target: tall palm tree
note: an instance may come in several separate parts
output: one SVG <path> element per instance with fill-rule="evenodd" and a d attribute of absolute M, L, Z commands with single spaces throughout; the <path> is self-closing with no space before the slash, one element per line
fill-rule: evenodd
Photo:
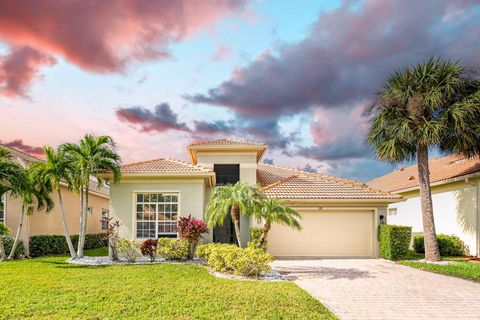
<path fill-rule="evenodd" d="M 116 151 L 116 145 L 110 136 L 95 136 L 88 134 L 83 137 L 78 145 L 70 143 L 63 144 L 60 148 L 61 151 L 66 153 L 74 168 L 73 170 L 74 174 L 72 178 L 73 185 L 76 190 L 80 192 L 81 211 L 80 218 L 80 229 L 78 246 L 77 251 L 77 258 L 83 258 L 87 221 L 89 204 L 89 194 L 91 179 L 93 176 L 96 180 L 98 188 L 105 182 L 97 174 L 106 171 L 110 171 L 113 175 L 113 183 L 117 183 L 120 179 L 121 173 L 120 169 L 121 161 L 119 154 Z"/>
<path fill-rule="evenodd" d="M 22 204 L 21 212 L 14 242 L 10 253 L 8 259 L 13 259 L 15 252 L 19 242 L 23 226 L 24 218 L 25 214 L 29 215 L 33 214 L 35 207 L 37 211 L 44 210 L 47 212 L 53 209 L 54 204 L 47 189 L 44 185 L 31 174 L 31 171 L 28 167 L 27 170 L 22 171 L 13 182 L 10 188 L 9 193 L 10 197 L 19 198 Z"/>
<path fill-rule="evenodd" d="M 236 236 L 239 247 L 242 247 L 242 244 L 240 234 L 240 214 L 251 215 L 256 210 L 256 206 L 258 206 L 261 195 L 259 191 L 260 187 L 256 185 L 250 185 L 242 180 L 233 185 L 229 184 L 222 186 L 215 187 L 211 194 L 210 200 L 207 206 L 205 214 L 208 221 L 208 226 L 212 228 L 218 225 L 222 225 L 227 216 L 230 215 L 234 223 Z"/>
<path fill-rule="evenodd" d="M 480 79 L 479 74 L 458 63 L 438 58 L 431 58 L 418 65 L 397 71 L 389 77 L 384 88 L 379 93 L 376 101 L 369 111 L 374 116 L 366 139 L 374 148 L 379 159 L 395 163 L 416 159 L 418 168 L 419 184 L 425 242 L 425 258 L 430 261 L 440 261 L 440 256 L 435 229 L 430 183 L 428 158 L 429 148 L 437 148 L 444 153 L 461 153 L 471 157 L 480 155 Z"/>
<path fill-rule="evenodd" d="M 261 219 L 264 221 L 264 225 L 262 229 L 262 234 L 258 243 L 257 242 L 257 247 L 262 248 L 265 244 L 270 230 L 273 223 L 283 224 L 296 230 L 301 230 L 302 228 L 300 221 L 301 217 L 301 214 L 289 207 L 284 204 L 281 200 L 273 198 L 265 198 L 261 203 L 257 211 L 255 211 L 254 215 L 257 219 Z"/>
<path fill-rule="evenodd" d="M 56 153 L 51 147 L 45 146 L 44 148 L 44 152 L 46 156 L 45 162 L 35 162 L 31 164 L 31 169 L 33 177 L 42 183 L 49 192 L 56 191 L 58 198 L 60 207 L 61 219 L 67 244 L 72 258 L 76 258 L 76 252 L 72 243 L 67 225 L 61 189 L 61 184 L 65 183 L 68 189 L 72 190 L 73 178 L 73 167 L 71 159 L 68 158 L 64 152 L 60 150 Z"/>
<path fill-rule="evenodd" d="M 3 222 L 0 222 L 0 262 L 5 260 L 6 259 L 6 255 L 3 241 L 3 237 L 7 236 L 11 231 L 10 230 Z"/>

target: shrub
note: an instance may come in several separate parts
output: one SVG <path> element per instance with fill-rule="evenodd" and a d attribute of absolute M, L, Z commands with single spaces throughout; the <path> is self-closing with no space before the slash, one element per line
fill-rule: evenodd
<path fill-rule="evenodd" d="M 249 247 L 258 247 L 259 242 L 263 232 L 263 228 L 257 227 L 254 227 L 250 228 L 250 241 L 248 244 Z M 265 251 L 267 248 L 267 241 L 265 241 L 262 247 Z"/>
<path fill-rule="evenodd" d="M 411 227 L 390 225 L 379 225 L 379 232 L 380 254 L 383 258 L 391 260 L 396 260 L 400 259 L 406 255 L 408 251 L 409 246 L 411 237 Z"/>
<path fill-rule="evenodd" d="M 189 254 L 189 242 L 185 239 L 160 238 L 158 241 L 158 254 L 167 260 L 172 260 L 183 261 L 188 260 Z"/>
<path fill-rule="evenodd" d="M 118 256 L 117 247 L 120 240 L 119 232 L 120 222 L 119 220 L 112 221 L 114 217 L 109 217 L 111 218 L 103 218 L 102 221 L 106 221 L 108 226 L 106 231 L 104 235 L 104 239 L 107 243 L 109 250 L 108 249 L 109 256 L 112 261 L 116 261 L 118 260 Z"/>
<path fill-rule="evenodd" d="M 199 246 L 197 253 L 198 256 L 204 258 L 208 266 L 217 272 L 228 273 L 250 277 L 257 277 L 266 272 L 271 270 L 269 263 L 273 261 L 273 256 L 267 253 L 261 248 L 248 247 L 243 249 L 231 244 L 224 244 L 213 243 Z"/>
<path fill-rule="evenodd" d="M 118 242 L 117 246 L 118 250 L 123 257 L 129 262 L 135 262 L 138 256 L 137 249 L 133 241 L 129 240 L 124 240 L 119 242 Z"/>
<path fill-rule="evenodd" d="M 140 249 L 143 256 L 148 257 L 152 263 L 153 262 L 154 262 L 156 258 L 158 241 L 153 239 L 148 239 L 143 242 Z"/>
<path fill-rule="evenodd" d="M 8 237 L 4 237 L 3 240 L 4 247 L 6 255 L 8 256 L 13 246 L 14 240 L 14 238 Z M 22 240 L 20 240 L 15 251 L 14 255 L 14 259 L 17 259 L 25 256 L 25 252 L 24 245 Z"/>
<path fill-rule="evenodd" d="M 178 221 L 177 230 L 179 232 L 180 238 L 188 240 L 189 245 L 189 254 L 188 258 L 193 259 L 195 252 L 197 246 L 201 238 L 204 233 L 208 233 L 208 228 L 206 224 L 201 220 L 195 218 L 190 215 L 187 217 L 180 217 Z"/>
<path fill-rule="evenodd" d="M 453 235 L 438 234 L 437 239 L 441 256 L 462 256 L 468 254 L 468 248 L 464 242 L 457 236 Z M 420 253 L 425 253 L 424 240 L 424 236 L 415 236 L 413 240 L 413 244 L 415 252 Z"/>
<path fill-rule="evenodd" d="M 30 250 L 30 257 L 36 257 L 48 255 L 54 255 L 65 254 L 69 253 L 68 245 L 64 236 L 62 235 L 38 235 L 34 236 L 31 236 L 29 240 Z M 104 236 L 103 232 L 98 234 L 87 234 L 85 238 L 85 244 L 84 249 L 93 249 L 107 246 L 106 245 L 106 241 L 104 240 Z M 78 235 L 71 236 L 74 247 L 77 247 L 78 243 Z"/>

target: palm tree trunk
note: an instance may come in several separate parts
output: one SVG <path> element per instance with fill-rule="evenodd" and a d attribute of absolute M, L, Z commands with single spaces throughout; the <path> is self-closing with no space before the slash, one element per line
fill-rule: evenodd
<path fill-rule="evenodd" d="M 3 236 L 0 236 L 0 262 L 6 260 L 7 257 L 6 256 L 3 240 Z"/>
<path fill-rule="evenodd" d="M 80 188 L 80 219 L 79 232 L 77 246 L 77 258 L 82 258 L 83 256 L 83 246 L 81 249 L 81 243 L 82 233 L 84 221 L 84 193 L 83 188 L 84 187 Z"/>
<path fill-rule="evenodd" d="M 77 256 L 78 258 L 82 258 L 83 256 L 85 240 L 88 212 L 88 195 L 89 189 L 87 185 L 83 193 L 84 198 L 83 205 L 84 206 L 82 215 L 83 217 L 83 222 L 80 227 L 81 228 L 79 238 L 79 240 L 77 252 Z"/>
<path fill-rule="evenodd" d="M 431 193 L 429 172 L 428 155 L 428 146 L 424 144 L 419 144 L 417 148 L 417 162 L 418 168 L 419 184 L 421 203 L 424 234 L 425 256 L 426 261 L 438 261 L 441 259 L 437 240 L 434 221 L 433 208 Z"/>
<path fill-rule="evenodd" d="M 262 234 L 259 241 L 257 245 L 258 248 L 263 248 L 265 243 L 266 243 L 267 238 L 269 230 L 270 232 L 271 227 L 271 223 L 269 222 L 265 222 L 262 232 Z"/>
<path fill-rule="evenodd" d="M 234 223 L 234 225 L 237 241 L 239 247 L 242 248 L 242 246 L 240 234 L 240 214 L 239 209 L 237 206 L 233 205 L 231 207 L 231 216 Z"/>
<path fill-rule="evenodd" d="M 16 236 L 10 253 L 8 257 L 9 260 L 13 259 L 17 247 L 19 242 L 21 233 L 22 231 L 23 223 L 25 212 L 25 207 L 23 204 L 22 206 L 19 224 L 17 230 Z"/>
<path fill-rule="evenodd" d="M 57 189 L 59 202 L 60 205 L 61 219 L 64 231 L 65 236 L 70 253 L 71 256 L 74 260 L 76 257 L 76 253 L 71 240 L 68 229 L 65 216 L 63 200 L 61 192 L 60 187 Z"/>

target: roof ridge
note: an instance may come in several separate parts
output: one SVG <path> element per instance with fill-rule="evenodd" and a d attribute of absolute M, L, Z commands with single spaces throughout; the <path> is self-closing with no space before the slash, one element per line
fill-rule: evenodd
<path fill-rule="evenodd" d="M 134 162 L 126 164 L 123 164 L 122 167 L 126 166 L 142 164 L 153 162 L 166 159 L 167 158 L 158 158 L 154 159 L 148 160 L 138 162 Z"/>
<path fill-rule="evenodd" d="M 265 190 L 266 190 L 270 188 L 274 187 L 281 184 L 298 177 L 298 175 L 292 175 L 288 177 L 275 182 L 260 189 Z"/>
<path fill-rule="evenodd" d="M 221 139 L 202 140 L 198 140 L 193 142 L 188 145 L 188 147 L 211 143 L 226 142 L 233 142 L 250 144 L 267 146 L 267 144 L 250 140 L 245 139 L 229 138 L 219 138 Z"/>
<path fill-rule="evenodd" d="M 208 168 L 204 166 L 198 164 L 194 164 L 189 162 L 187 162 L 172 158 L 165 158 L 163 159 L 172 162 L 173 162 L 184 165 L 191 167 L 205 169 L 211 171 L 210 168 Z"/>

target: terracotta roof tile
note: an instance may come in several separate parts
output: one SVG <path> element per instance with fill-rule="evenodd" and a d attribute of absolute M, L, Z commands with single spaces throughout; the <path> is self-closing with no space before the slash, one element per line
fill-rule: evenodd
<path fill-rule="evenodd" d="M 283 199 L 397 199 L 401 197 L 391 194 L 375 190 L 360 182 L 331 176 L 319 173 L 309 173 L 297 169 L 287 168 L 265 164 L 259 164 L 257 168 L 257 180 L 260 185 L 264 187 L 264 191 L 267 196 Z"/>
<path fill-rule="evenodd" d="M 188 174 L 209 173 L 213 172 L 212 170 L 201 166 L 166 158 L 157 159 L 141 162 L 124 165 L 121 168 L 122 173 L 126 174 L 133 173 L 169 173 Z"/>
<path fill-rule="evenodd" d="M 445 157 L 433 159 L 429 161 L 430 181 L 432 183 L 440 182 L 445 180 L 470 174 L 480 172 L 480 158 L 467 158 L 462 155 L 453 155 Z M 372 187 L 389 192 L 418 187 L 418 178 L 417 165 L 407 167 L 396 170 L 388 174 L 375 179 L 369 182 Z"/>
<path fill-rule="evenodd" d="M 248 147 L 252 147 L 256 148 L 261 147 L 267 147 L 267 145 L 262 143 L 255 142 L 246 140 L 235 139 L 231 139 L 225 138 L 227 139 L 206 140 L 202 141 L 198 141 L 191 144 L 187 147 L 203 146 L 208 147 Z"/>

